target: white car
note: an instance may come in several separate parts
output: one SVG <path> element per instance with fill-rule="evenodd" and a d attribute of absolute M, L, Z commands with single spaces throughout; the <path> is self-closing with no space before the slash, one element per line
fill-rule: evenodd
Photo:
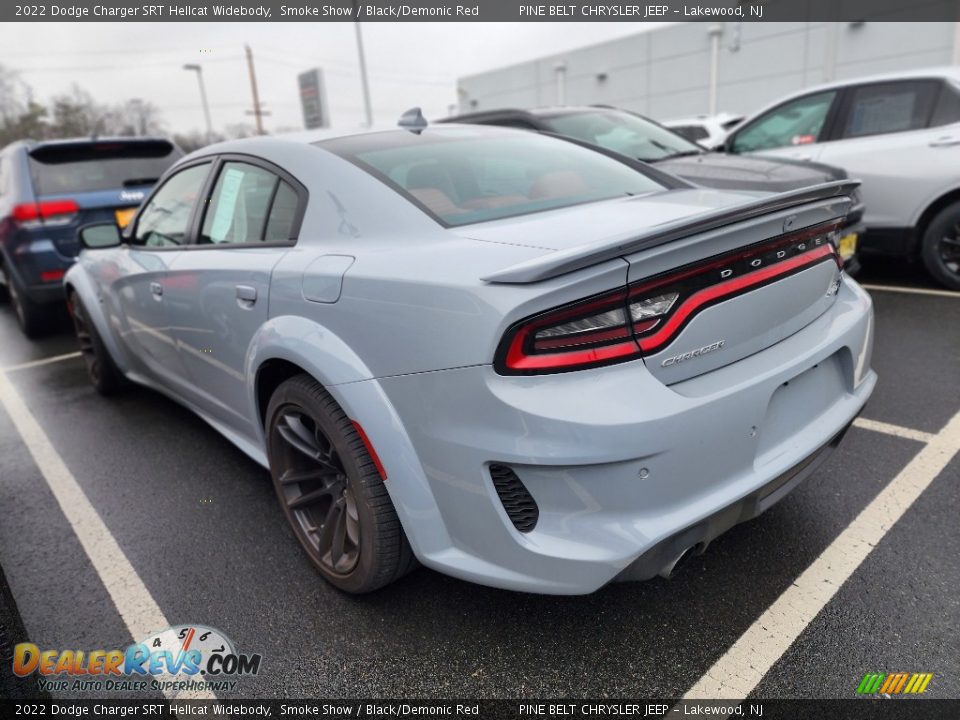
<path fill-rule="evenodd" d="M 661 123 L 683 137 L 708 149 L 716 149 L 722 145 L 729 133 L 743 121 L 745 116 L 737 114 L 725 113 L 720 113 L 715 115 L 702 115 L 665 121 Z"/>
<path fill-rule="evenodd" d="M 723 146 L 730 153 L 746 153 L 814 161 L 844 168 L 852 178 L 859 179 L 866 208 L 863 220 L 867 227 L 861 250 L 921 259 L 932 276 L 947 287 L 960 290 L 960 68 L 950 67 L 913 71 L 838 82 L 801 91 L 764 108 L 733 131 Z"/>

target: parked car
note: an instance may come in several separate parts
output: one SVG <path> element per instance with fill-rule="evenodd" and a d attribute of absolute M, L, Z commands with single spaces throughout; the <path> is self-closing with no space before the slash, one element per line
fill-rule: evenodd
<path fill-rule="evenodd" d="M 79 233 L 85 248 L 64 282 L 90 378 L 101 393 L 114 392 L 128 379 L 156 389 L 185 404 L 271 473 L 277 496 L 296 537 L 323 577 L 342 590 L 359 593 L 381 587 L 420 563 L 460 578 L 515 590 L 549 593 L 588 593 L 615 579 L 642 579 L 670 572 L 680 556 L 701 550 L 722 531 L 765 510 L 817 467 L 867 401 L 877 379 L 871 368 L 871 298 L 842 271 L 831 239 L 848 213 L 853 183 L 842 181 L 766 196 L 700 188 L 634 161 L 614 157 L 556 138 L 510 129 L 412 123 L 409 128 L 336 137 L 257 138 L 212 145 L 181 160 L 163 178 L 122 236 L 112 224 L 90 224 Z"/>
<path fill-rule="evenodd" d="M 754 114 L 731 134 L 724 146 L 729 153 L 816 161 L 836 165 L 862 181 L 862 191 L 866 206 L 864 251 L 922 260 L 930 274 L 946 287 L 960 290 L 960 67 L 896 73 L 831 83 L 792 94 Z"/>
<path fill-rule="evenodd" d="M 712 150 L 719 148 L 723 143 L 730 131 L 736 127 L 746 118 L 741 114 L 721 113 L 714 115 L 706 115 L 668 120 L 663 121 L 662 125 L 689 140 Z"/>
<path fill-rule="evenodd" d="M 31 338 L 48 328 L 51 309 L 63 305 L 62 278 L 78 254 L 77 229 L 87 223 L 108 219 L 125 222 L 156 180 L 182 153 L 168 140 L 157 138 L 85 138 L 42 142 L 24 141 L 13 143 L 0 150 L 0 287 L 8 293 L 21 328 Z"/>
<path fill-rule="evenodd" d="M 726 189 L 781 192 L 850 177 L 844 170 L 824 165 L 792 160 L 748 158 L 710 152 L 653 121 L 631 112 L 605 106 L 543 108 L 531 110 L 502 109 L 455 116 L 440 121 L 513 127 L 555 134 L 648 163 L 655 164 L 657 168 L 703 186 Z M 839 239 L 839 250 L 848 272 L 854 273 L 858 270 L 857 247 L 864 208 L 857 191 L 853 190 L 854 202 Z"/>

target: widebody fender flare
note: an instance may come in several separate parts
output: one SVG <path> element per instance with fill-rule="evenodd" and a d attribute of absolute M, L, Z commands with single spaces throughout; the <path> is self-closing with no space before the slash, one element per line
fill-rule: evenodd
<path fill-rule="evenodd" d="M 247 391 L 252 417 L 262 417 L 257 388 L 258 373 L 268 362 L 280 360 L 296 365 L 323 385 L 350 418 L 360 424 L 382 463 L 387 475 L 386 487 L 416 556 L 426 564 L 430 565 L 430 556 L 450 547 L 451 541 L 413 445 L 399 416 L 380 384 L 364 363 L 342 339 L 327 328 L 309 319 L 296 316 L 279 316 L 264 323 L 251 344 L 246 362 Z M 260 445 L 266 449 L 265 429 L 258 425 Z"/>
<path fill-rule="evenodd" d="M 68 298 L 71 289 L 77 293 L 86 310 L 88 321 L 93 323 L 101 339 L 117 367 L 126 375 L 131 369 L 130 357 L 117 337 L 107 311 L 107 307 L 102 300 L 102 294 L 84 266 L 81 259 L 70 268 L 65 275 L 63 282 L 65 298 Z"/>

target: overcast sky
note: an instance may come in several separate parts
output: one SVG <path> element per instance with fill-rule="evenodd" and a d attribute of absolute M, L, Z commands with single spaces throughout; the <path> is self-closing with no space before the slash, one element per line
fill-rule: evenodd
<path fill-rule="evenodd" d="M 352 23 L 182 23 L 7 23 L 0 42 L 0 64 L 17 70 L 41 103 L 77 83 L 102 102 L 118 102 L 135 96 L 158 105 L 170 133 L 203 129 L 203 118 L 195 75 L 181 69 L 184 63 L 202 63 L 215 128 L 253 120 L 243 113 L 252 106 L 243 47 L 248 42 L 254 51 L 261 100 L 272 114 L 266 121 L 267 129 L 302 126 L 296 74 L 312 67 L 324 68 L 332 125 L 343 127 L 358 125 L 364 117 L 354 30 Z M 429 118 L 443 115 L 456 100 L 455 82 L 458 77 L 654 28 L 654 23 L 406 23 L 375 22 L 362 24 L 375 123 L 391 123 L 406 109 L 419 104 Z"/>

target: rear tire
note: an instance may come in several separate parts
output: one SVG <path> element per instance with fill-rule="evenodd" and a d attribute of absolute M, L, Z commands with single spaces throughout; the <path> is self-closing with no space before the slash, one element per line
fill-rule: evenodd
<path fill-rule="evenodd" d="M 126 387 L 128 382 L 114 362 L 103 342 L 94 324 L 90 319 L 85 307 L 76 291 L 71 290 L 69 294 L 69 307 L 82 356 L 86 365 L 88 377 L 97 391 L 104 396 L 114 395 Z"/>
<path fill-rule="evenodd" d="M 33 302 L 22 288 L 18 286 L 17 281 L 13 278 L 8 276 L 8 290 L 11 303 L 22 331 L 29 338 L 34 339 L 40 337 L 49 331 L 53 318 L 53 314 L 50 308 Z"/>
<path fill-rule="evenodd" d="M 326 580 L 342 591 L 358 594 L 376 590 L 398 579 L 417 565 L 382 478 L 352 422 L 323 386 L 304 373 L 283 382 L 274 393 L 268 405 L 266 426 L 271 474 L 278 499 L 294 533 L 310 559 Z"/>
<path fill-rule="evenodd" d="M 0 302 L 8 301 L 9 297 L 8 284 L 10 280 L 6 274 L 2 259 L 0 257 Z"/>
<path fill-rule="evenodd" d="M 953 290 L 960 290 L 960 202 L 956 202 L 942 209 L 931 221 L 925 230 L 921 245 L 921 257 L 927 270 L 939 283 Z"/>

